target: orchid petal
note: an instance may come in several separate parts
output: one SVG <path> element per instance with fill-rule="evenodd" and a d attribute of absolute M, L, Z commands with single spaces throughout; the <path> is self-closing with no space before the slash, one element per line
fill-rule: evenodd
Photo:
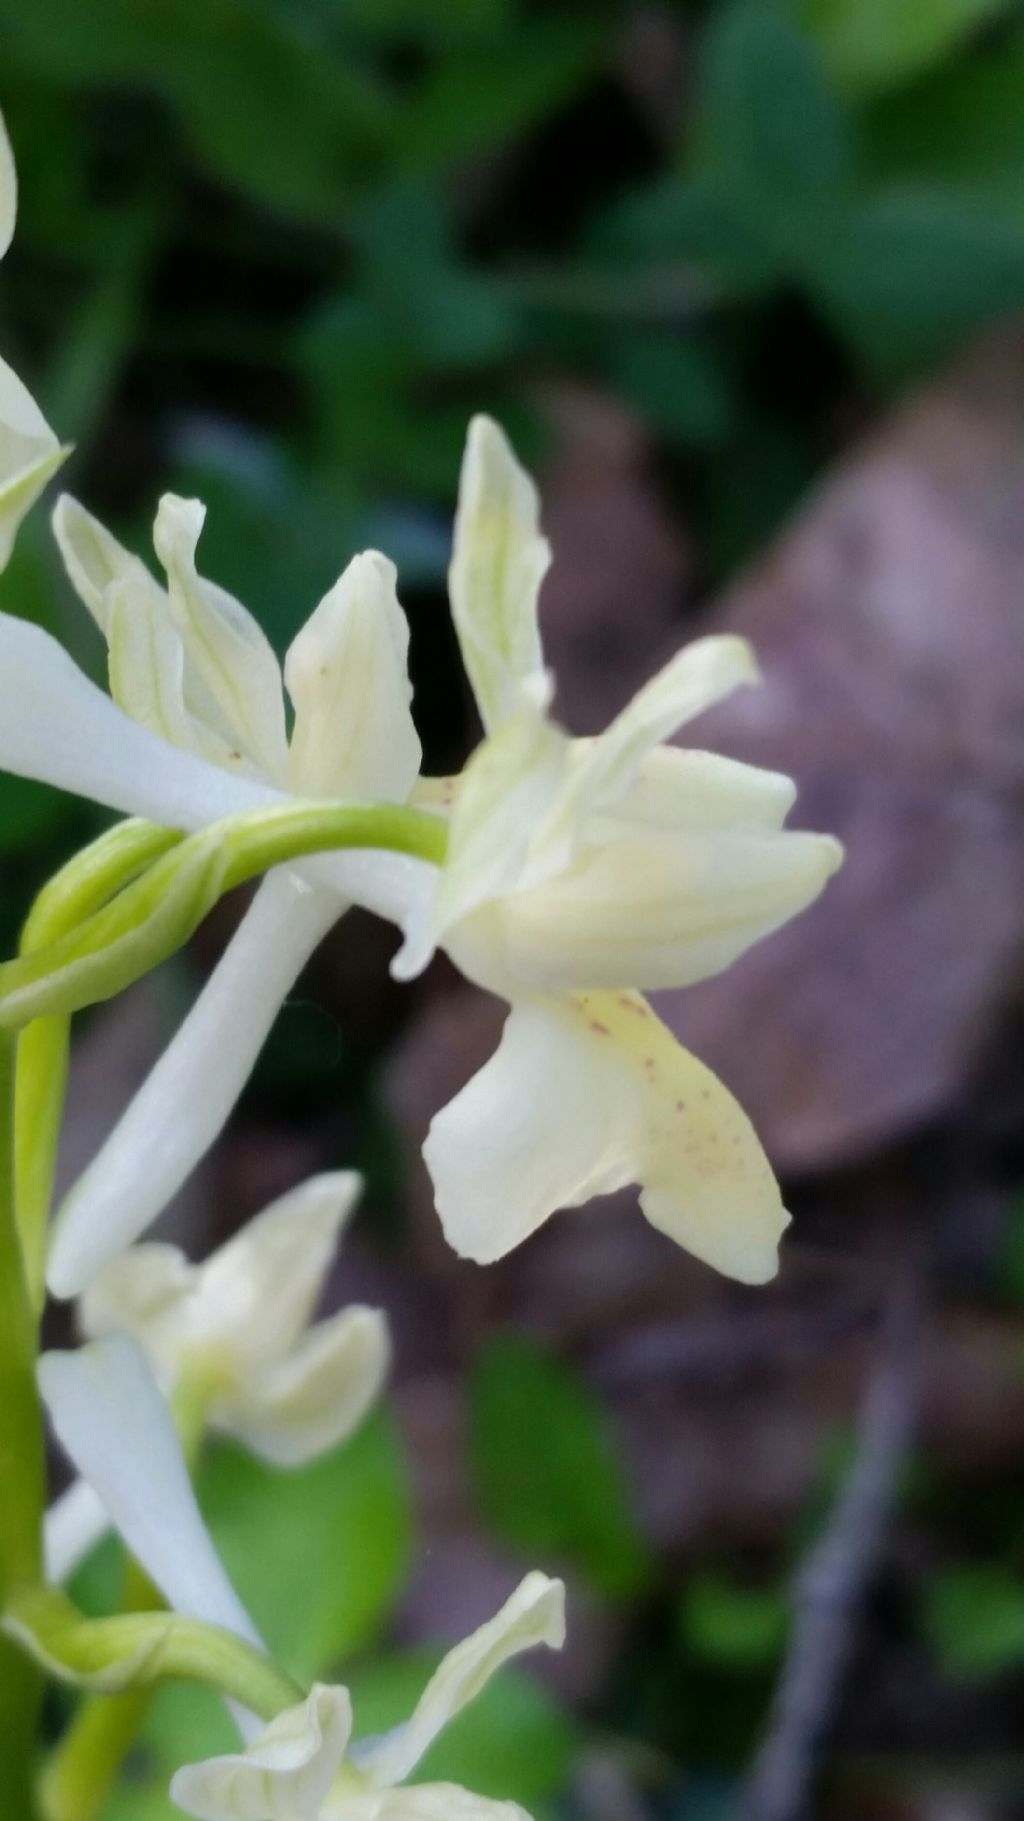
<path fill-rule="evenodd" d="M 304 1704 L 283 1712 L 241 1753 L 228 1754 L 184 1767 L 175 1774 L 170 1789 L 172 1800 L 187 1813 L 207 1821 L 318 1821 L 325 1799 L 341 1765 L 352 1727 L 351 1703 L 346 1689 L 315 1684 Z"/>
<path fill-rule="evenodd" d="M 424 1150 L 445 1232 L 456 1251 L 483 1264 L 501 1257 L 536 1230 L 559 1207 L 577 1207 L 592 1197 L 637 1182 L 646 1218 L 700 1259 L 743 1283 L 766 1282 L 777 1270 L 777 1242 L 788 1221 L 772 1171 L 746 1115 L 715 1076 L 680 1046 L 638 993 L 587 993 L 574 997 L 526 998 L 513 1006 L 496 1054 L 433 1121 Z"/>
<path fill-rule="evenodd" d="M 534 484 L 518 462 L 498 425 L 479 415 L 470 424 L 460 483 L 449 584 L 452 614 L 465 666 L 486 732 L 493 733 L 517 708 L 520 685 L 543 675 L 543 657 L 537 621 L 539 588 L 550 562 L 550 548 L 539 530 L 539 502 Z"/>
<path fill-rule="evenodd" d="M 130 585 L 133 595 L 153 611 L 159 606 L 169 618 L 169 607 L 166 594 L 140 559 L 125 549 L 106 527 L 69 494 L 61 494 L 54 507 L 51 524 L 67 575 L 79 597 L 106 638 L 109 630 L 109 594 L 116 585 Z"/>
<path fill-rule="evenodd" d="M 535 826 L 549 813 L 563 785 L 571 751 L 569 741 L 545 715 L 541 703 L 525 703 L 492 737 L 481 744 L 463 772 L 451 816 L 448 860 L 437 876 L 436 889 L 405 919 L 406 943 L 392 964 L 392 975 L 404 981 L 423 970 L 446 931 L 518 883 L 524 872 Z M 550 865 L 556 869 L 560 856 L 551 850 Z"/>
<path fill-rule="evenodd" d="M 67 448 L 61 446 L 24 384 L 5 361 L 0 360 L 0 570 L 9 559 L 16 534 L 22 520 L 69 452 Z"/>
<path fill-rule="evenodd" d="M 293 641 L 285 660 L 285 681 L 296 712 L 289 756 L 291 784 L 298 793 L 340 797 L 352 801 L 384 799 L 404 803 L 420 768 L 421 749 L 410 712 L 412 693 L 408 675 L 409 628 L 396 594 L 394 564 L 374 551 L 356 556 Z"/>
<path fill-rule="evenodd" d="M 518 1803 L 481 1797 L 458 1786 L 446 1783 L 407 1786 L 370 1795 L 351 1796 L 341 1791 L 336 1800 L 330 1798 L 323 1811 L 324 1821 L 410 1821 L 530 1821 L 529 1815 Z"/>
<path fill-rule="evenodd" d="M 0 259 L 8 251 L 14 233 L 17 210 L 17 178 L 13 153 L 4 120 L 0 114 Z"/>
<path fill-rule="evenodd" d="M 40 626 L 0 613 L 0 767 L 171 828 L 198 829 L 213 821 L 274 800 L 274 793 L 248 780 L 234 777 L 171 745 L 137 725 L 82 673 L 59 644 Z"/>
<path fill-rule="evenodd" d="M 333 1448 L 354 1431 L 380 1393 L 390 1363 L 390 1343 L 387 1322 L 380 1311 L 356 1304 L 312 1328 L 287 1356 L 277 1359 L 242 1383 L 221 1425 L 262 1458 L 278 1466 L 296 1467 Z"/>
<path fill-rule="evenodd" d="M 362 1179 L 352 1171 L 319 1173 L 274 1201 L 195 1271 L 197 1308 L 194 1317 L 201 1329 L 257 1362 L 281 1359 L 302 1335 L 312 1315 L 344 1229 L 357 1203 Z"/>
<path fill-rule="evenodd" d="M 217 708 L 239 749 L 268 779 L 284 782 L 287 762 L 284 709 L 280 670 L 273 649 L 255 620 L 237 600 L 217 585 L 199 576 L 194 556 L 206 512 L 199 501 L 188 501 L 167 493 L 160 501 L 154 528 L 154 545 L 168 576 L 170 611 L 184 642 L 188 664 Z"/>
<path fill-rule="evenodd" d="M 75 1296 L 104 1265 L 151 1224 L 215 1140 L 242 1089 L 276 1015 L 309 956 L 344 908 L 332 892 L 313 889 L 289 870 L 277 869 L 264 880 L 247 914 L 191 1010 L 108 1139 L 64 1201 L 54 1228 L 47 1279 L 55 1296 Z"/>
<path fill-rule="evenodd" d="M 168 1326 L 174 1326 L 184 1303 L 193 1295 L 197 1272 L 180 1249 L 167 1243 L 133 1246 L 118 1254 L 88 1285 L 77 1302 L 78 1329 L 88 1340 L 123 1331 L 135 1337 L 159 1372 L 166 1362 L 165 1344 Z M 177 1373 L 173 1371 L 164 1375 L 166 1389 Z"/>
<path fill-rule="evenodd" d="M 57 1585 L 69 1578 L 109 1530 L 110 1519 L 105 1507 L 92 1485 L 82 1478 L 73 1482 L 47 1509 L 44 1520 L 44 1567 L 46 1579 Z"/>
<path fill-rule="evenodd" d="M 212 760 L 213 755 L 205 750 L 184 700 L 184 652 L 180 636 L 162 601 L 152 602 L 147 592 L 136 593 L 130 583 L 112 586 L 108 599 L 109 679 L 112 699 L 136 722 L 172 745 Z"/>
<path fill-rule="evenodd" d="M 757 663 L 748 642 L 735 636 L 708 636 L 685 645 L 633 698 L 602 734 L 591 740 L 576 766 L 569 790 L 556 810 L 553 829 L 544 836 L 552 839 L 566 821 L 582 824 L 593 811 L 613 807 L 633 783 L 645 759 L 677 729 L 742 686 L 758 681 Z"/>
<path fill-rule="evenodd" d="M 683 987 L 721 972 L 752 946 L 811 904 L 842 861 L 842 848 L 832 837 L 780 830 L 688 831 L 680 835 L 642 829 L 587 850 L 576 865 L 547 884 L 503 899 L 497 911 L 503 960 L 515 978 L 540 991 L 572 991 L 584 988 L 613 988 L 629 983 L 641 989 Z"/>
<path fill-rule="evenodd" d="M 74 1352 L 46 1353 L 38 1364 L 39 1385 L 56 1434 L 64 1450 L 96 1492 L 128 1548 L 176 1611 L 229 1630 L 260 1648 L 259 1639 L 223 1569 L 200 1516 L 169 1410 L 135 1341 L 116 1334 Z"/>
<path fill-rule="evenodd" d="M 382 1737 L 359 1741 L 350 1755 L 359 1769 L 377 1789 L 403 1782 L 450 1721 L 480 1693 L 500 1667 L 512 1657 L 542 1644 L 559 1650 L 565 1639 L 564 1584 L 535 1571 L 527 1575 L 496 1616 L 447 1653 L 428 1683 L 410 1719 Z"/>
<path fill-rule="evenodd" d="M 361 1179 L 351 1171 L 317 1175 L 272 1203 L 202 1264 L 192 1265 L 177 1247 L 158 1243 L 133 1246 L 116 1257 L 84 1290 L 78 1308 L 81 1331 L 91 1337 L 119 1330 L 133 1334 L 171 1382 L 177 1377 L 185 1351 L 214 1345 L 237 1360 L 240 1371 L 282 1358 L 300 1337 L 309 1321 L 337 1246 L 339 1235 L 357 1199 Z"/>
<path fill-rule="evenodd" d="M 788 776 L 717 754 L 671 746 L 658 746 L 642 760 L 629 786 L 597 824 L 612 833 L 639 826 L 667 830 L 706 830 L 729 829 L 769 830 L 781 828 L 797 797 L 796 785 Z M 577 742 L 582 748 L 593 743 Z"/>

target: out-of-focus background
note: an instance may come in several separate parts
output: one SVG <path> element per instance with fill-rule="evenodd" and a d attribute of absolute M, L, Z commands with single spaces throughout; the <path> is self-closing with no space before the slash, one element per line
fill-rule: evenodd
<path fill-rule="evenodd" d="M 255 1615 L 299 1670 L 351 1679 L 363 1729 L 397 1718 L 440 1646 L 490 1613 L 526 1564 L 567 1572 L 572 1641 L 560 1662 L 532 1662 L 459 1724 L 428 1768 L 554 1821 L 786 1821 L 787 1817 L 984 1821 L 1024 1814 L 1024 12 L 1014 0 L 714 0 L 704 5 L 508 0 L 4 0 L 0 91 L 22 178 L 18 236 L 0 275 L 0 345 L 76 449 L 64 481 L 143 553 L 159 491 L 195 492 L 209 504 L 203 566 L 248 602 L 282 649 L 355 548 L 375 543 L 399 562 L 428 767 L 457 768 L 476 735 L 442 593 L 457 465 L 470 412 L 499 415 L 541 478 L 556 564 L 544 590 L 544 628 L 568 725 L 594 731 L 685 636 L 730 627 L 756 641 L 767 681 L 696 729 L 701 742 L 793 772 L 802 787 L 798 818 L 848 841 L 848 867 L 812 912 L 714 983 L 665 998 L 664 1015 L 747 1104 L 783 1177 L 795 1219 L 777 1284 L 752 1292 L 724 1283 L 645 1227 L 630 1194 L 557 1219 L 505 1264 L 484 1273 L 443 1246 L 417 1154 L 428 1117 L 489 1052 L 502 1012 L 439 965 L 410 992 L 389 985 L 390 930 L 352 915 L 325 945 L 281 1018 L 227 1137 L 176 1207 L 167 1229 L 201 1252 L 307 1170 L 352 1164 L 367 1173 L 366 1203 L 330 1293 L 382 1302 L 399 1337 L 392 1402 L 334 1461 L 278 1478 L 225 1449 L 205 1469 L 203 1503 Z M 86 1160 L 220 951 L 242 908 L 230 902 L 160 976 L 81 1024 L 64 1173 Z M 101 820 L 74 801 L 0 777 L 0 931 L 8 951 L 32 890 Z M 166 1818 L 165 1768 L 217 1737 L 217 1710 L 180 1691 L 161 1700 L 108 1821 Z M 35 510 L 0 587 L 0 606 L 41 619 L 99 676 L 102 656 Z"/>

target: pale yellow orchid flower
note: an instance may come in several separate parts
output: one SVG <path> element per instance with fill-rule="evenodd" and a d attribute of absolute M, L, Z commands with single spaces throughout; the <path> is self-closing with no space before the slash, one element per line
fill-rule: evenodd
<path fill-rule="evenodd" d="M 538 592 L 548 561 L 535 490 L 496 425 L 479 417 L 471 427 L 462 478 L 450 583 L 453 618 L 487 735 L 455 787 L 448 857 L 395 965 L 400 978 L 416 973 L 440 944 L 472 980 L 507 999 L 512 1009 L 497 1054 L 433 1121 L 424 1151 L 446 1235 L 458 1252 L 483 1263 L 500 1258 L 556 1210 L 636 1182 L 647 1218 L 704 1261 L 745 1282 L 762 1282 L 777 1270 L 777 1244 L 787 1220 L 770 1166 L 746 1117 L 722 1084 L 675 1040 L 637 990 L 683 986 L 713 975 L 814 900 L 843 857 L 835 839 L 782 827 L 796 791 L 788 778 L 713 755 L 664 745 L 673 731 L 758 674 L 750 648 L 739 638 L 704 638 L 682 649 L 597 739 L 571 739 L 548 715 L 552 683 L 545 672 L 537 620 Z"/>
<path fill-rule="evenodd" d="M 166 826 L 193 831 L 231 814 L 293 797 L 405 803 L 418 775 L 421 747 L 412 721 L 406 621 L 396 595 L 394 565 L 374 551 L 356 555 L 291 643 L 282 668 L 256 620 L 225 590 L 199 574 L 195 555 L 205 513 L 200 503 L 167 495 L 161 500 L 153 532 L 167 584 L 163 585 L 72 497 L 62 495 L 54 512 L 54 530 L 70 579 L 109 645 L 110 697 L 94 686 L 50 637 L 37 626 L 0 614 L 0 764 Z M 349 852 L 276 869 L 267 876 L 217 967 L 175 1036 L 58 1212 L 48 1259 L 48 1286 L 59 1296 L 73 1296 L 155 1219 L 223 1127 L 273 1021 L 306 960 L 354 899 L 398 921 L 422 884 L 423 863 L 393 853 Z M 295 710 L 290 738 L 286 730 L 285 689 Z"/>
<path fill-rule="evenodd" d="M 484 1798 L 450 1784 L 408 1784 L 408 1780 L 431 1744 L 509 1658 L 538 1645 L 561 1648 L 565 1633 L 563 1584 L 536 1572 L 528 1575 L 497 1615 L 444 1657 L 408 1721 L 387 1735 L 352 1742 L 353 1708 L 346 1688 L 316 1684 L 303 1704 L 284 1713 L 242 1751 L 182 1768 L 171 1782 L 171 1797 L 184 1811 L 205 1821 L 530 1821 L 518 1804 Z"/>
<path fill-rule="evenodd" d="M 209 1428 L 228 1434 L 274 1465 L 297 1466 L 336 1446 L 356 1428 L 382 1388 L 391 1353 L 387 1325 L 381 1311 L 356 1304 L 315 1325 L 309 1324 L 342 1232 L 354 1208 L 361 1184 L 353 1172 L 333 1172 L 311 1178 L 273 1203 L 202 1263 L 193 1266 L 176 1246 L 155 1243 L 129 1248 L 101 1272 L 78 1302 L 79 1324 L 89 1339 L 123 1330 L 136 1338 L 168 1395 L 181 1385 L 196 1384 Z"/>

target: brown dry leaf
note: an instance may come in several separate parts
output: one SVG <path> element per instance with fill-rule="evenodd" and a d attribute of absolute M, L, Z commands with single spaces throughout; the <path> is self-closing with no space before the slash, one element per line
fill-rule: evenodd
<path fill-rule="evenodd" d="M 725 976 L 661 1001 L 670 1024 L 734 1088 L 782 1170 L 817 1170 L 866 1154 L 940 1114 L 960 1095 L 991 1039 L 1008 996 L 1017 992 L 1024 939 L 1024 331 L 994 339 L 950 379 L 914 400 L 827 482 L 780 544 L 718 604 L 703 630 L 743 632 L 758 649 L 765 681 L 704 718 L 691 741 L 794 774 L 801 788 L 795 823 L 837 832 L 848 846 L 847 865 L 815 908 L 756 950 Z"/>
<path fill-rule="evenodd" d="M 566 386 L 546 392 L 542 406 L 555 431 L 555 455 L 540 479 L 544 528 L 555 557 L 541 596 L 545 657 L 557 680 L 557 714 L 577 734 L 601 730 L 650 673 L 666 640 L 678 641 L 680 616 L 692 575 L 692 556 L 688 539 L 659 500 L 652 478 L 649 438 L 635 417 L 601 395 Z"/>

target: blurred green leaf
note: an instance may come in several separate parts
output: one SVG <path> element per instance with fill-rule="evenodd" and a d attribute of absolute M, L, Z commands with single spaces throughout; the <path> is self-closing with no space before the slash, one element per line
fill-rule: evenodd
<path fill-rule="evenodd" d="M 486 1520 L 501 1539 L 535 1562 L 547 1565 L 561 1557 L 575 1564 L 597 1590 L 611 1598 L 627 1597 L 643 1585 L 652 1565 L 630 1512 L 626 1482 L 603 1411 L 581 1379 L 563 1363 L 526 1341 L 508 1338 L 485 1345 L 474 1363 L 469 1386 L 469 1456 L 476 1489 Z"/>
<path fill-rule="evenodd" d="M 304 32 L 296 21 L 245 0 L 88 0 L 9 0 L 3 25 L 22 55 L 41 70 L 83 84 L 134 83 L 169 103 L 197 153 L 220 179 L 299 219 L 341 226 L 340 212 L 352 188 L 386 144 L 392 119 L 388 93 L 368 66 L 359 67 L 352 55 L 326 55 L 316 35 Z"/>
<path fill-rule="evenodd" d="M 220 1446 L 204 1465 L 198 1490 L 205 1515 L 238 1593 L 278 1658 L 298 1678 L 319 1676 L 379 1635 L 405 1578 L 411 1543 L 411 1523 L 405 1465 L 395 1428 L 383 1413 L 375 1413 L 341 1449 L 305 1468 L 285 1473 L 265 1466 L 235 1447 Z"/>
<path fill-rule="evenodd" d="M 819 46 L 830 74 L 843 85 L 862 92 L 877 90 L 911 79 L 953 53 L 976 28 L 1009 12 L 1015 0 L 901 0 L 799 0 L 799 21 Z"/>
<path fill-rule="evenodd" d="M 566 103 L 593 73 L 606 49 L 610 31 L 600 18 L 578 14 L 521 19 L 509 33 L 494 41 L 439 60 L 404 106 L 396 126 L 395 150 L 399 164 L 422 172 L 493 150 L 509 137 L 526 132 L 541 116 Z"/>
<path fill-rule="evenodd" d="M 784 1587 L 747 1587 L 721 1574 L 707 1572 L 695 1575 L 688 1583 L 677 1610 L 680 1640 L 697 1655 L 721 1667 L 740 1669 L 760 1668 L 775 1661 L 784 1646 L 788 1622 L 788 1602 Z"/>
<path fill-rule="evenodd" d="M 459 257 L 452 240 L 444 205 L 436 188 L 423 181 L 399 181 L 380 190 L 357 217 L 356 232 L 363 256 L 361 288 L 378 334 L 384 329 L 409 357 L 453 368 L 477 365 L 507 353 L 516 335 L 516 319 L 511 305 L 486 275 L 474 273 Z"/>
<path fill-rule="evenodd" d="M 504 1668 L 445 1731 L 413 1773 L 417 1782 L 455 1782 L 482 1796 L 517 1801 L 535 1815 L 537 1808 L 559 1794 L 567 1781 L 575 1740 L 574 1724 L 534 1676 L 517 1668 Z M 439 1650 L 419 1649 L 356 1666 L 350 1679 L 357 1737 L 385 1731 L 408 1717 L 443 1653 Z"/>
<path fill-rule="evenodd" d="M 709 184 L 677 171 L 621 195 L 590 227 L 588 241 L 597 253 L 620 263 L 619 286 L 628 293 L 631 277 L 635 286 L 636 268 L 653 268 L 655 273 L 674 273 L 677 283 L 689 272 L 690 297 L 694 306 L 714 301 L 718 290 L 730 295 L 755 294 L 775 279 L 782 269 L 777 253 L 767 246 L 758 226 L 751 234 Z"/>
<path fill-rule="evenodd" d="M 1024 1660 L 1024 1582 L 1011 1570 L 995 1563 L 950 1566 L 933 1578 L 924 1596 L 923 1615 L 924 1628 L 945 1669 L 955 1675 L 970 1678 L 995 1674 Z"/>
<path fill-rule="evenodd" d="M 1000 214 L 1024 231 L 1024 39 L 1019 32 L 995 53 L 973 58 L 961 58 L 907 92 L 878 102 L 865 116 L 864 174 L 877 188 L 937 188 L 954 200 Z"/>
<path fill-rule="evenodd" d="M 948 353 L 959 337 L 1024 302 L 1024 234 L 1004 220 L 939 192 L 888 193 L 860 211 L 819 275 L 820 296 L 836 322 L 872 366 L 886 378 L 899 378 Z"/>
<path fill-rule="evenodd" d="M 848 125 L 838 99 L 829 87 L 813 47 L 789 21 L 762 0 L 730 0 L 711 16 L 703 47 L 703 82 L 691 152 L 693 166 L 714 196 L 729 207 L 752 238 L 798 263 L 822 258 L 821 240 L 844 203 L 851 174 L 852 158 Z"/>
<path fill-rule="evenodd" d="M 610 372 L 620 392 L 643 414 L 644 418 L 669 440 L 690 447 L 704 447 L 722 442 L 734 418 L 734 399 L 721 365 L 707 346 L 684 333 L 672 334 L 650 330 L 619 338 L 610 361 Z"/>

